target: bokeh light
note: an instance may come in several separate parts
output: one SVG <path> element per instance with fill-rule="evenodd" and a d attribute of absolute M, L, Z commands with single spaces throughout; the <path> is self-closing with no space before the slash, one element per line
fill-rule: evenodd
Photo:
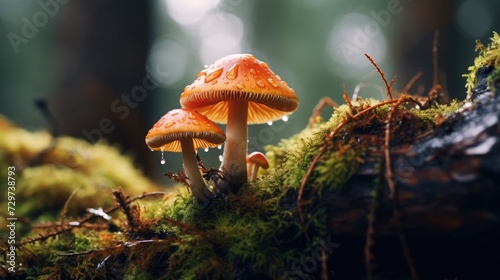
<path fill-rule="evenodd" d="M 29 8 L 31 8 L 32 1 L 28 0 L 2 0 L 4 1 L 0 1 L 0 20 L 9 22 L 12 21 L 17 21 L 20 17 L 24 16 Z"/>
<path fill-rule="evenodd" d="M 242 42 L 244 31 L 242 20 L 235 15 L 228 13 L 212 13 L 205 19 L 204 24 L 199 27 L 199 36 L 201 40 L 201 45 L 199 49 L 199 53 L 200 59 L 203 64 L 209 64 L 221 57 L 234 53 L 240 53 L 242 49 Z"/>
<path fill-rule="evenodd" d="M 385 57 L 387 46 L 387 40 L 379 24 L 360 13 L 349 13 L 336 22 L 334 24 L 329 35 L 329 39 L 327 43 L 327 52 L 331 60 L 330 69 L 335 75 L 348 79 L 360 75 L 361 72 L 366 72 L 367 67 L 372 67 L 370 63 L 363 54 L 367 53 L 381 62 Z"/>
<path fill-rule="evenodd" d="M 475 39 L 480 37 L 484 35 L 490 31 L 493 23 L 493 16 L 494 18 L 493 10 L 488 8 L 482 1 L 475 1 L 469 0 L 463 2 L 459 7 L 457 13 L 457 21 L 462 31 L 470 37 Z"/>
<path fill-rule="evenodd" d="M 181 0 L 183 1 L 175 0 L 164 0 L 167 10 L 169 16 L 178 23 L 182 25 L 189 25 L 197 23 L 201 21 L 210 10 L 217 6 L 220 0 Z"/>
<path fill-rule="evenodd" d="M 172 40 L 164 40 L 155 43 L 151 48 L 148 59 L 148 64 L 151 68 L 151 74 L 159 82 L 161 86 L 168 86 L 173 84 L 180 80 L 183 76 L 187 67 L 188 57 L 187 53 L 184 47 Z"/>

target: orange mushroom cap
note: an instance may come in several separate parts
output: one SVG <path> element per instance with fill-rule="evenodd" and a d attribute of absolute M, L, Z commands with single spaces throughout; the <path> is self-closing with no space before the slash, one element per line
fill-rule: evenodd
<path fill-rule="evenodd" d="M 258 60 L 251 54 L 235 54 L 227 56 L 216 61 L 206 69 L 202 70 L 192 84 L 186 87 L 180 97 L 180 102 L 183 108 L 190 108 L 198 111 L 217 123 L 227 123 L 228 113 L 228 100 L 248 100 L 248 124 L 263 123 L 276 120 L 296 110 L 299 102 L 294 90 L 270 69 L 266 63 Z"/>
<path fill-rule="evenodd" d="M 211 121 L 205 116 L 193 110 L 187 109 L 175 109 L 166 113 L 149 131 L 145 138 L 146 143 L 150 149 L 156 150 L 177 152 L 181 152 L 181 146 L 180 139 L 192 138 L 195 149 L 199 148 L 216 147 L 224 142 L 226 138 L 224 131 Z"/>
<path fill-rule="evenodd" d="M 256 164 L 260 167 L 264 169 L 268 169 L 269 168 L 269 164 L 267 159 L 263 153 L 259 152 L 253 152 L 247 156 L 247 162 L 250 163 Z"/>

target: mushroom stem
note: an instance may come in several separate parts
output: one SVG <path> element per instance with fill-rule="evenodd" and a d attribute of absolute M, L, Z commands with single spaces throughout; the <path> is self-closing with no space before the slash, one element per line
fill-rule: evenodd
<path fill-rule="evenodd" d="M 191 190 L 192 194 L 198 203 L 206 203 L 207 198 L 204 195 L 206 187 L 205 183 L 202 177 L 198 168 L 198 164 L 196 158 L 196 151 L 195 151 L 192 138 L 180 139 L 181 144 L 183 164 L 185 173 L 188 178 L 189 185 Z"/>
<path fill-rule="evenodd" d="M 252 176 L 251 176 L 254 165 L 255 164 L 247 161 L 247 173 L 248 179 L 251 179 Z"/>
<path fill-rule="evenodd" d="M 251 180 L 255 180 L 257 178 L 258 172 L 260 166 L 257 164 L 253 164 L 251 174 Z"/>
<path fill-rule="evenodd" d="M 246 157 L 247 153 L 248 145 L 247 141 L 248 137 L 247 116 L 248 118 L 248 101 L 242 100 L 228 100 L 228 117 L 226 129 L 226 141 L 223 154 L 223 159 L 221 169 L 228 177 L 230 182 L 230 186 L 233 192 L 237 192 L 242 184 L 246 183 L 247 179 Z"/>

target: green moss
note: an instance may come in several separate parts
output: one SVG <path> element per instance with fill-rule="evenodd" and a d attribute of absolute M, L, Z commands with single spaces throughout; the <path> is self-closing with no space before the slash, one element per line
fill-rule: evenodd
<path fill-rule="evenodd" d="M 338 151 L 330 153 L 321 160 L 316 168 L 317 175 L 316 184 L 319 186 L 317 187 L 321 192 L 323 186 L 327 186 L 331 190 L 341 191 L 345 187 L 347 182 L 354 174 L 358 168 L 359 164 L 364 153 L 363 149 L 360 147 L 354 147 L 350 145 L 346 147 L 344 151 Z"/>
<path fill-rule="evenodd" d="M 75 189 L 79 189 L 69 205 L 68 216 L 80 216 L 86 212 L 86 208 L 93 207 L 100 207 L 105 208 L 114 205 L 113 198 L 108 195 L 111 190 L 120 186 L 132 195 L 154 190 L 154 184 L 144 177 L 133 165 L 131 158 L 120 153 L 119 148 L 107 145 L 104 141 L 93 144 L 88 143 L 82 140 L 69 137 L 54 138 L 46 131 L 31 132 L 13 125 L 4 118 L 0 116 L 0 166 L 16 166 L 16 201 L 22 201 L 16 209 L 18 217 L 28 218 L 32 221 L 44 221 L 57 219 L 68 197 Z M 0 180 L 7 181 L 6 172 L 1 172 Z M 0 206 L 5 208 L 6 200 L 1 200 Z"/>
<path fill-rule="evenodd" d="M 335 109 L 334 113 L 328 122 L 316 124 L 316 127 L 307 128 L 288 139 L 284 139 L 276 146 L 269 145 L 265 147 L 267 157 L 270 161 L 270 173 L 278 169 L 283 171 L 283 180 L 285 185 L 298 190 L 303 178 L 309 167 L 312 160 L 318 153 L 321 146 L 325 144 L 325 138 L 338 126 L 352 115 L 347 105 L 342 105 Z M 322 156 L 311 177 L 309 186 L 321 190 L 325 185 L 330 190 L 335 190 L 340 191 L 357 169 L 364 151 L 363 145 L 354 145 L 349 141 L 356 137 L 352 132 L 347 134 L 344 132 L 355 129 L 358 124 L 364 123 L 363 119 L 346 125 L 345 129 L 339 132 L 337 138 L 337 144 L 328 149 Z M 353 103 L 360 110 L 366 107 L 377 103 L 378 101 L 371 99 Z M 386 107 L 382 107 L 373 112 L 382 116 L 387 113 Z"/>
<path fill-rule="evenodd" d="M 289 226 L 288 219 L 292 216 L 290 212 L 280 208 L 279 202 L 284 193 L 274 185 L 263 187 L 263 181 L 249 183 L 240 195 L 231 195 L 215 200 L 210 208 L 204 209 L 196 209 L 190 196 L 182 192 L 172 205 L 164 211 L 158 213 L 161 217 L 174 219 L 183 223 L 186 227 L 161 223 L 156 227 L 157 233 L 166 231 L 177 234 L 178 239 L 175 250 L 169 258 L 166 278 L 196 279 L 204 275 L 212 279 L 228 279 L 239 265 L 256 272 L 260 272 L 278 277 L 285 267 L 284 250 L 280 249 L 282 241 L 278 238 Z M 195 227 L 197 232 L 193 232 L 191 227 Z"/>
<path fill-rule="evenodd" d="M 85 279 L 90 277 L 90 279 L 105 279 L 104 270 L 96 269 L 101 259 L 97 257 L 91 258 L 87 255 L 66 256 L 61 254 L 67 254 L 73 252 L 79 252 L 107 247 L 121 240 L 121 236 L 115 235 L 104 238 L 105 234 L 86 229 L 76 229 L 69 233 L 63 234 L 43 242 L 25 245 L 19 253 L 19 257 L 23 260 L 23 265 L 19 270 L 26 274 L 26 279 Z"/>
<path fill-rule="evenodd" d="M 423 110 L 412 108 L 411 112 L 417 116 L 420 122 L 419 128 L 421 132 L 427 131 L 435 126 L 435 124 L 439 117 L 447 117 L 451 114 L 455 112 L 463 106 L 463 102 L 456 100 L 452 100 L 451 104 L 432 104 L 429 109 Z"/>
<path fill-rule="evenodd" d="M 467 90 L 467 99 L 471 98 L 473 90 L 475 87 L 477 82 L 476 73 L 478 69 L 484 66 L 490 66 L 492 65 L 496 68 L 498 68 L 500 61 L 500 36 L 497 32 L 493 32 L 493 37 L 490 38 L 491 42 L 489 45 L 485 46 L 479 41 L 476 41 L 476 51 L 479 51 L 479 55 L 474 59 L 474 64 L 468 68 L 469 73 L 463 75 L 466 79 L 466 84 L 465 86 Z"/>
<path fill-rule="evenodd" d="M 138 269 L 134 268 L 135 269 L 129 269 L 125 275 L 124 279 L 127 280 L 157 280 L 152 276 L 146 271 L 142 271 Z"/>

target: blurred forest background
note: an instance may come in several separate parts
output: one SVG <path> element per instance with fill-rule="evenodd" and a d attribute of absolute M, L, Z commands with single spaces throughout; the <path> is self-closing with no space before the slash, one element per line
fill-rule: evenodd
<path fill-rule="evenodd" d="M 200 70 L 222 56 L 234 53 L 250 53 L 269 64 L 270 68 L 294 88 L 301 102 L 299 108 L 287 122 L 277 121 L 271 127 L 266 124 L 250 126 L 249 153 L 297 133 L 306 126 L 312 109 L 321 97 L 328 96 L 342 104 L 342 84 L 351 94 L 358 83 L 367 87 L 359 93 L 364 97 L 385 98 L 383 83 L 362 53 L 370 54 L 390 79 L 397 75 L 395 88 L 400 90 L 418 71 L 423 70 L 423 75 L 412 91 L 426 93 L 432 85 L 432 44 L 435 28 L 440 30 L 439 55 L 439 81 L 452 98 L 465 99 L 465 80 L 461 76 L 473 62 L 475 39 L 486 42 L 495 30 L 500 32 L 500 21 L 496 15 L 500 9 L 500 2 L 492 0 L 349 1 L 309 0 L 244 1 L 240 0 L 146 0 L 139 1 L 56 0 L 0 0 L 0 113 L 19 125 L 31 130 L 50 129 L 50 123 L 35 105 L 36 100 L 45 100 L 54 119 L 58 133 L 95 141 L 102 138 L 123 148 L 124 152 L 137 158 L 136 166 L 163 185 L 172 184 L 160 174 L 167 171 L 174 172 L 182 168 L 180 154 L 165 153 L 166 165 L 160 165 L 161 154 L 148 151 L 143 139 L 151 126 L 167 111 L 180 107 L 178 99 L 184 87 L 192 82 Z M 218 167 L 221 150 L 213 149 L 207 153 L 199 151 L 207 167 Z M 331 110 L 325 110 L 324 118 L 331 114 Z"/>

